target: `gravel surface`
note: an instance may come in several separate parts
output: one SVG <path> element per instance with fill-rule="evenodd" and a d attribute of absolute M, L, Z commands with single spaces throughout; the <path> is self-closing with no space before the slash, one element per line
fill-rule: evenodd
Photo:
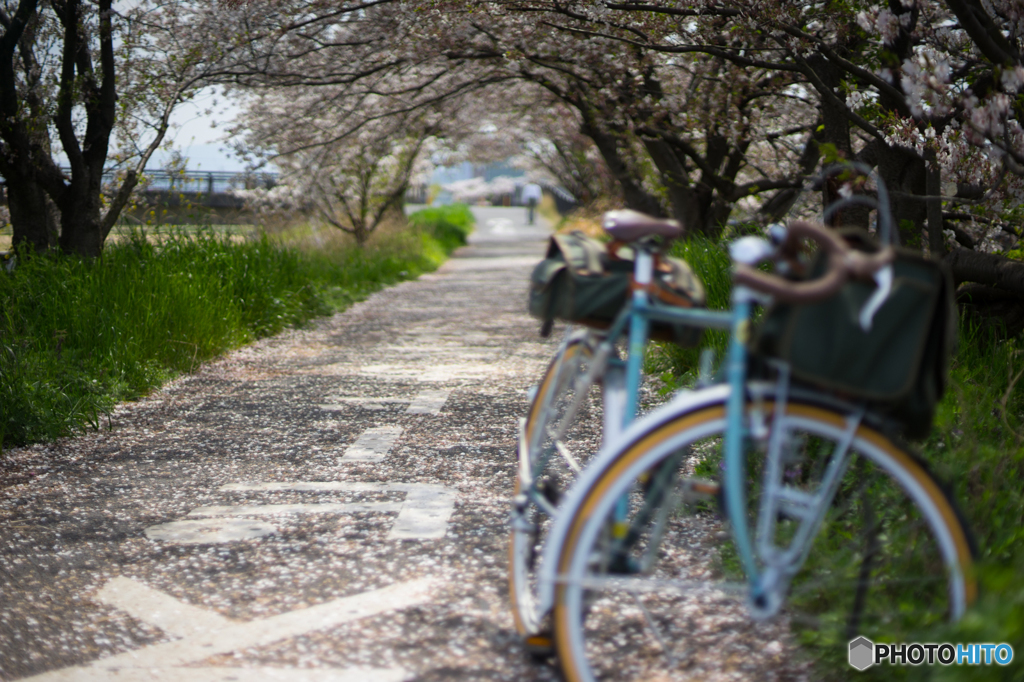
<path fill-rule="evenodd" d="M 282 680 L 557 680 L 555 667 L 528 658 L 514 632 L 506 594 L 507 515 L 513 480 L 517 421 L 526 408 L 526 390 L 541 374 L 557 342 L 538 338 L 537 323 L 525 314 L 526 277 L 543 252 L 543 230 L 524 226 L 520 209 L 480 209 L 478 235 L 437 273 L 388 289 L 338 315 L 238 350 L 140 401 L 121 405 L 96 433 L 4 453 L 0 473 L 0 680 Z M 766 641 L 737 614 L 715 613 L 707 617 L 705 630 L 718 632 L 730 655 L 702 654 L 693 679 L 792 679 L 787 648 L 774 637 Z"/>

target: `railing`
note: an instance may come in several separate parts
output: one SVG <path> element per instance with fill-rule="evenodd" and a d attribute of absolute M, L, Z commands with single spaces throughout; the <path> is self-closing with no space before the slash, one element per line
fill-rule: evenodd
<path fill-rule="evenodd" d="M 274 188 L 279 174 L 273 173 L 233 172 L 221 171 L 186 171 L 146 170 L 140 182 L 140 190 L 147 192 L 177 192 L 189 194 L 222 194 L 234 189 Z M 115 179 L 111 173 L 111 180 Z"/>

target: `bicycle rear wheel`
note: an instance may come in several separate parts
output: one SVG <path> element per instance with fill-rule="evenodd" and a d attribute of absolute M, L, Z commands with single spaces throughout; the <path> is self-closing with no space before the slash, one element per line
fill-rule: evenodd
<path fill-rule="evenodd" d="M 517 472 L 516 497 L 509 547 L 509 589 L 516 629 L 536 653 L 547 653 L 551 649 L 550 634 L 537 635 L 544 629 L 536 604 L 537 576 L 542 548 L 551 524 L 554 510 L 575 480 L 579 471 L 600 446 L 602 413 L 598 391 L 594 389 L 595 378 L 586 376 L 592 367 L 596 338 L 585 334 L 571 339 L 551 362 L 532 399 L 521 436 L 520 448 L 527 456 L 532 485 L 524 485 L 521 472 Z"/>
<path fill-rule="evenodd" d="M 948 497 L 917 459 L 877 431 L 862 423 L 853 434 L 849 463 L 801 571 L 793 578 L 783 610 L 769 623 L 751 624 L 746 606 L 748 595 L 732 544 L 723 542 L 715 505 L 690 496 L 695 469 L 717 469 L 725 418 L 724 404 L 704 407 L 652 426 L 584 482 L 580 504 L 562 512 L 572 515 L 560 558 L 553 618 L 558 654 L 567 680 L 685 679 L 700 674 L 711 658 L 746 662 L 759 677 L 773 662 L 770 656 L 757 660 L 770 640 L 796 645 L 825 669 L 820 672 L 832 680 L 853 672 L 846 664 L 848 642 L 855 637 L 902 640 L 917 628 L 960 616 L 974 597 L 973 560 L 968 533 Z M 778 426 L 787 434 L 786 481 L 795 488 L 812 491 L 826 454 L 843 438 L 847 423 L 843 414 L 823 405 L 791 399 Z M 757 510 L 761 454 L 753 446 L 749 451 L 751 511 Z M 775 536 L 783 541 L 795 522 L 779 517 Z M 770 415 L 774 405 L 768 400 L 760 406 Z"/>

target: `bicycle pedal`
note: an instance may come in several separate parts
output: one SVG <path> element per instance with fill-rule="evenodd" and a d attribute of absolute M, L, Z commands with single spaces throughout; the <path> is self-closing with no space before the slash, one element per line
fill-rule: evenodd
<path fill-rule="evenodd" d="M 550 633 L 538 633 L 538 634 L 526 637 L 524 640 L 524 645 L 528 654 L 535 658 L 547 658 L 553 656 L 555 652 L 554 641 Z"/>
<path fill-rule="evenodd" d="M 715 499 L 721 495 L 722 487 L 717 481 L 701 479 L 689 479 L 686 483 L 683 494 L 685 502 L 690 502 Z"/>
<path fill-rule="evenodd" d="M 634 558 L 625 554 L 617 554 L 611 561 L 607 569 L 610 574 L 625 575 L 632 575 L 640 573 L 640 566 Z"/>

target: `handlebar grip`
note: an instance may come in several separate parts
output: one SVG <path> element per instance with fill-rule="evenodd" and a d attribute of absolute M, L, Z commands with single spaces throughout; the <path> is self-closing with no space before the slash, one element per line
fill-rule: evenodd
<path fill-rule="evenodd" d="M 859 251 L 849 250 L 844 257 L 844 266 L 851 275 L 856 278 L 869 278 L 876 272 L 887 265 L 891 264 L 895 259 L 895 251 L 892 246 L 887 246 L 872 255 Z"/>

